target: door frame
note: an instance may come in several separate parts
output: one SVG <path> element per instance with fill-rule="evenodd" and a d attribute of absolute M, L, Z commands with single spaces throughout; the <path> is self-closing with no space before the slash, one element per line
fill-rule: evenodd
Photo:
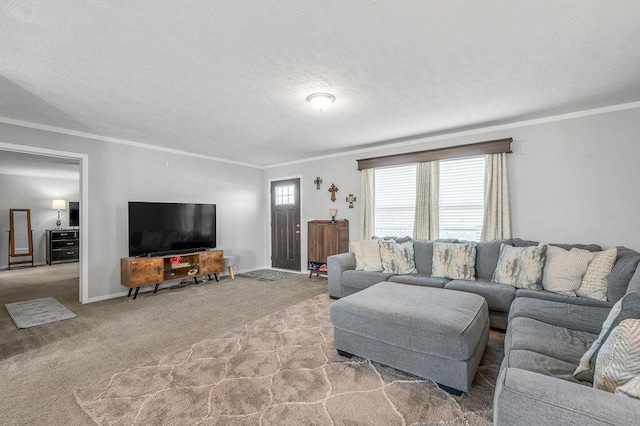
<path fill-rule="evenodd" d="M 43 148 L 31 146 L 6 143 L 0 141 L 0 150 L 62 158 L 69 158 L 79 160 L 80 166 L 79 193 L 80 197 L 79 201 L 80 205 L 80 223 L 82 227 L 80 234 L 80 248 L 79 267 L 80 271 L 79 278 L 79 301 L 84 304 L 89 303 L 89 272 L 88 268 L 89 264 L 88 241 L 89 237 L 88 190 L 88 169 L 89 155 L 73 152 Z"/>
<path fill-rule="evenodd" d="M 271 218 L 271 194 L 270 194 L 272 182 L 293 179 L 300 179 L 300 228 L 301 232 L 300 243 L 300 273 L 305 273 L 307 269 L 305 265 L 306 256 L 305 249 L 307 246 L 307 234 L 306 229 L 302 224 L 307 222 L 304 218 L 303 209 L 303 188 L 304 180 L 302 174 L 279 177 L 270 178 L 267 180 L 266 201 L 266 209 L 268 213 L 266 223 L 266 240 L 267 244 L 266 251 L 266 260 L 267 268 L 272 268 L 272 262 L 271 258 L 272 254 L 272 241 Z"/>

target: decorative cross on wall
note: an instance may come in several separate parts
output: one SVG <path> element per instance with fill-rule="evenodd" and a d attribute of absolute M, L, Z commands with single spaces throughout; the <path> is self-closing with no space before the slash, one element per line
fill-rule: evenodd
<path fill-rule="evenodd" d="M 348 198 L 347 196 L 346 198 L 346 202 L 349 203 L 349 208 L 354 208 L 354 207 L 353 203 L 356 202 L 356 198 L 353 194 L 349 194 Z"/>
<path fill-rule="evenodd" d="M 339 188 L 335 186 L 336 185 L 332 183 L 331 186 L 328 191 L 331 192 L 331 201 L 334 202 L 336 201 L 336 192 L 340 191 L 339 190 Z"/>
<path fill-rule="evenodd" d="M 323 181 L 318 175 L 314 181 L 313 183 L 316 184 L 316 189 L 319 190 L 320 190 L 320 186 L 323 182 Z"/>

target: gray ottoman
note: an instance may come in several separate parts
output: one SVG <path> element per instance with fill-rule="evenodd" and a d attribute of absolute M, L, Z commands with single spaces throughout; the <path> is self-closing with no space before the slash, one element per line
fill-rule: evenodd
<path fill-rule="evenodd" d="M 334 327 L 334 344 L 340 353 L 347 356 L 354 354 L 433 381 L 449 392 L 456 394 L 468 391 L 487 344 L 489 332 L 489 321 L 488 308 L 484 298 L 475 294 L 443 289 L 409 285 L 390 282 L 382 282 L 364 290 L 340 299 L 333 304 L 330 311 L 331 320 Z"/>

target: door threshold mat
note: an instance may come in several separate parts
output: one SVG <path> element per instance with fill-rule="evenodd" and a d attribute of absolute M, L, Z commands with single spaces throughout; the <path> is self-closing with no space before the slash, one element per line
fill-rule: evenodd
<path fill-rule="evenodd" d="M 255 279 L 259 281 L 275 281 L 281 279 L 286 278 L 290 276 L 297 275 L 296 273 L 282 271 L 269 269 L 259 269 L 261 270 L 252 271 L 238 275 L 244 277 L 251 278 Z"/>
<path fill-rule="evenodd" d="M 23 329 L 72 318 L 77 316 L 54 298 L 52 296 L 43 298 L 25 301 L 5 304 L 4 306 L 18 328 Z"/>

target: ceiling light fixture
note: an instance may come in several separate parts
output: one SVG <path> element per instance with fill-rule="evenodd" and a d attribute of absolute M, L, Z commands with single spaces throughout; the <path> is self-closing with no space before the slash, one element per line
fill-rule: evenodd
<path fill-rule="evenodd" d="M 314 109 L 321 111 L 326 109 L 330 107 L 335 100 L 334 96 L 328 93 L 314 93 L 309 95 L 306 99 Z"/>

